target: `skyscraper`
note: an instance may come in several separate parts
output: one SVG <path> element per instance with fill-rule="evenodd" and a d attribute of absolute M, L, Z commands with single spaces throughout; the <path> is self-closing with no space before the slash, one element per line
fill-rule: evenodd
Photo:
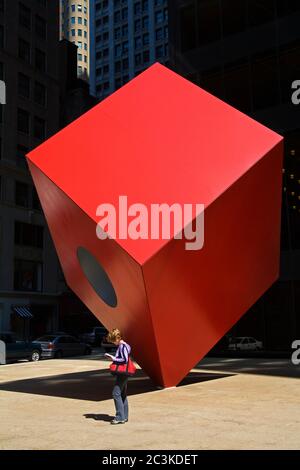
<path fill-rule="evenodd" d="M 29 319 L 31 319 L 38 335 L 41 327 L 43 331 L 53 328 L 58 315 L 59 294 L 63 280 L 53 246 L 32 180 L 27 169 L 25 154 L 59 130 L 59 95 L 58 64 L 59 44 L 58 40 L 59 10 L 58 0 L 23 0 L 0 2 L 0 62 L 1 78 L 5 81 L 7 89 L 6 104 L 1 106 L 0 132 L 1 136 L 0 177 L 0 249 L 1 256 L 0 271 L 0 330 L 13 330 L 21 335 L 28 333 Z"/>
<path fill-rule="evenodd" d="M 78 77 L 87 80 L 89 79 L 90 59 L 90 36 L 89 13 L 89 4 L 90 0 L 60 0 L 60 39 L 66 39 L 77 45 L 78 49 Z"/>
<path fill-rule="evenodd" d="M 166 64 L 168 60 L 168 15 L 167 0 L 91 0 L 91 92 L 101 99 L 105 97 L 126 83 L 156 61 Z"/>
<path fill-rule="evenodd" d="M 281 259 L 281 277 L 264 296 L 259 300 L 236 326 L 235 333 L 241 336 L 256 336 L 263 340 L 265 348 L 290 348 L 293 340 L 299 337 L 300 331 L 300 172 L 300 144 L 299 107 L 292 102 L 292 82 L 299 79 L 300 69 L 300 1 L 268 0 L 261 1 L 251 0 L 169 0 L 170 64 L 174 70 L 216 96 L 284 136 L 285 140 L 285 153 L 283 173 Z"/>

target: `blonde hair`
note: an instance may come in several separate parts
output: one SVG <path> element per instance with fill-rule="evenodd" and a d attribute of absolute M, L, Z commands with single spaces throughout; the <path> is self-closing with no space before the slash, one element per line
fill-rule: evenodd
<path fill-rule="evenodd" d="M 107 340 L 112 343 L 114 343 L 114 342 L 122 339 L 122 337 L 121 333 L 119 329 L 115 328 L 109 332 L 107 336 Z"/>

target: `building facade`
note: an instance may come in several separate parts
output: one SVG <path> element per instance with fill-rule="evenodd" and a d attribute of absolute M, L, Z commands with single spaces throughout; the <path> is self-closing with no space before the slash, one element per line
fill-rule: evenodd
<path fill-rule="evenodd" d="M 78 77 L 88 81 L 90 72 L 90 21 L 89 4 L 90 0 L 60 0 L 60 39 L 66 39 L 75 44 L 78 48 L 77 61 L 78 59 Z"/>
<path fill-rule="evenodd" d="M 22 335 L 29 335 L 29 324 L 36 334 L 56 326 L 58 312 L 58 297 L 63 284 L 63 278 L 33 183 L 30 176 L 25 158 L 25 154 L 59 129 L 58 39 L 59 31 L 59 8 L 58 1 L 35 0 L 9 1 L 1 0 L 0 5 L 0 64 L 1 78 L 6 84 L 6 104 L 1 106 L 0 135 L 1 141 L 0 172 L 1 191 L 0 208 L 0 329 L 5 330 L 11 329 Z"/>
<path fill-rule="evenodd" d="M 281 277 L 240 321 L 233 330 L 233 334 L 244 336 L 256 336 L 263 341 L 266 348 L 273 349 L 286 349 L 291 347 L 291 342 L 300 337 L 300 124 L 300 107 L 292 103 L 292 82 L 300 78 L 300 2 L 280 0 L 169 0 L 169 24 L 170 34 L 169 45 L 171 66 L 174 70 L 208 91 L 264 124 L 285 137 L 285 152 L 283 174 L 281 262 Z"/>
<path fill-rule="evenodd" d="M 156 61 L 166 64 L 168 60 L 168 9 L 166 0 L 91 0 L 91 92 L 101 100 L 119 88 L 144 70 Z"/>

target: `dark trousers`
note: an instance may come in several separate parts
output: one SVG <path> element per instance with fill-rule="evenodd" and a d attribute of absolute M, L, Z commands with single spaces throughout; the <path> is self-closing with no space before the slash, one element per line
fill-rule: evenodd
<path fill-rule="evenodd" d="M 116 410 L 116 415 L 115 419 L 122 421 L 124 420 L 128 420 L 128 409 L 127 390 L 128 376 L 117 375 L 115 383 L 112 394 Z"/>

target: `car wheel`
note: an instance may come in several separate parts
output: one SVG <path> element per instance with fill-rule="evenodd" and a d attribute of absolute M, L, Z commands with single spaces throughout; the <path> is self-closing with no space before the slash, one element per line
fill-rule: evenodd
<path fill-rule="evenodd" d="M 63 357 L 63 354 L 61 350 L 57 351 L 55 354 L 55 358 L 57 358 L 58 359 Z"/>
<path fill-rule="evenodd" d="M 36 350 L 33 350 L 30 357 L 30 361 L 36 362 L 40 360 L 41 355 L 40 351 Z"/>

